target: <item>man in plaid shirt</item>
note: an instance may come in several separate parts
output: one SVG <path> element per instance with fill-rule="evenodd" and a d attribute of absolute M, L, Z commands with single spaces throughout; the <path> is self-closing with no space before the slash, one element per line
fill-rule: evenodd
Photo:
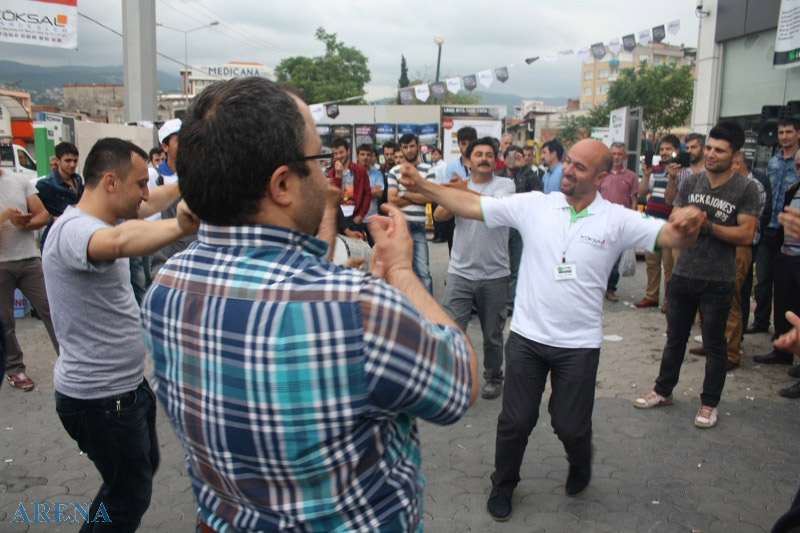
<path fill-rule="evenodd" d="M 415 417 L 446 425 L 458 421 L 477 394 L 476 360 L 466 338 L 425 289 L 412 269 L 412 243 L 402 212 L 390 206 L 368 224 L 375 240 L 371 273 L 334 265 L 325 259 L 328 244 L 312 236 L 320 228 L 328 182 L 316 160 L 325 157 L 308 107 L 282 86 L 261 78 L 240 78 L 213 85 L 196 98 L 181 128 L 178 167 L 182 196 L 201 221 L 197 242 L 165 263 L 143 303 L 145 337 L 154 358 L 154 388 L 182 442 L 199 509 L 202 531 L 421 531 L 423 481 Z"/>

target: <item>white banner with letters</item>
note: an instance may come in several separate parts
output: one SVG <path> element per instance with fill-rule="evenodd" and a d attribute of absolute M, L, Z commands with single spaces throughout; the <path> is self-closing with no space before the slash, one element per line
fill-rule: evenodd
<path fill-rule="evenodd" d="M 0 42 L 72 49 L 77 49 L 78 17 L 77 0 L 3 0 L 0 6 Z"/>

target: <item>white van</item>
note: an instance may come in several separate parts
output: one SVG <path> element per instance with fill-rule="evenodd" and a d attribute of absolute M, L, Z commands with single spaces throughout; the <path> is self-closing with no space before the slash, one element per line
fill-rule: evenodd
<path fill-rule="evenodd" d="M 18 145 L 11 143 L 10 140 L 0 139 L 0 167 L 25 176 L 32 180 L 38 179 L 36 162 L 26 149 Z"/>

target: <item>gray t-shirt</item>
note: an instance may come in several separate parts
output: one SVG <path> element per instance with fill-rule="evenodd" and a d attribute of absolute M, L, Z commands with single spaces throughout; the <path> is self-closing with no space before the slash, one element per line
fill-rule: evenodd
<path fill-rule="evenodd" d="M 53 324 L 60 348 L 54 371 L 54 385 L 58 392 L 77 399 L 97 399 L 113 396 L 134 390 L 142 382 L 146 352 L 142 336 L 139 307 L 136 302 L 130 281 L 129 259 L 125 258 L 112 261 L 90 262 L 88 258 L 88 243 L 94 233 L 113 226 L 70 205 L 52 227 L 46 241 L 43 256 L 43 266 Z"/>
<path fill-rule="evenodd" d="M 448 272 L 470 280 L 496 279 L 510 275 L 508 248 L 508 227 L 488 228 L 483 221 L 466 219 L 456 216 L 453 244 Z M 512 195 L 517 191 L 514 181 L 508 178 L 494 176 L 490 182 L 477 184 L 470 178 L 467 182 L 467 187 L 483 196 L 500 198 Z"/>
<path fill-rule="evenodd" d="M 738 215 L 759 216 L 761 200 L 757 185 L 751 180 L 739 174 L 734 174 L 731 179 L 712 190 L 705 171 L 685 177 L 673 205 L 680 207 L 693 205 L 704 211 L 708 216 L 709 221 L 722 226 L 736 226 Z M 735 245 L 723 241 L 708 234 L 701 234 L 693 245 L 681 253 L 672 273 L 685 277 L 700 280 L 733 282 L 735 275 Z"/>
<path fill-rule="evenodd" d="M 13 226 L 10 220 L 3 223 L 0 233 L 0 262 L 13 261 L 39 257 L 39 253 L 34 232 L 30 230 L 20 230 Z M 24 213 L 29 213 L 27 202 L 28 197 L 37 194 L 37 190 L 31 181 L 24 176 L 4 170 L 0 170 L 0 209 L 12 207 Z"/>

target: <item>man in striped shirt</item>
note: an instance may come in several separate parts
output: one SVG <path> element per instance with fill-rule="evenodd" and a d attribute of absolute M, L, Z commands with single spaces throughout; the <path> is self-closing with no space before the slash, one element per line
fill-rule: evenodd
<path fill-rule="evenodd" d="M 256 77 L 228 80 L 208 88 L 194 100 L 182 126 L 178 168 L 184 200 L 201 220 L 197 241 L 163 265 L 142 306 L 146 341 L 154 357 L 154 386 L 183 447 L 204 531 L 422 531 L 422 486 L 416 416 L 442 425 L 457 421 L 477 394 L 477 364 L 465 336 L 421 284 L 412 269 L 412 243 L 402 212 L 389 206 L 368 221 L 375 243 L 372 253 L 372 274 L 327 262 L 327 244 L 314 237 L 322 221 L 328 182 L 317 161 L 325 155 L 308 107 L 280 84 Z M 228 138 L 238 133 L 239 143 L 219 143 L 219 135 Z"/>
<path fill-rule="evenodd" d="M 425 229 L 426 219 L 426 206 L 428 199 L 421 193 L 408 191 L 399 181 L 399 176 L 401 165 L 397 165 L 390 172 L 388 176 L 388 201 L 403 212 L 408 223 L 408 228 L 414 242 L 413 255 L 413 268 L 416 273 L 429 292 L 433 291 L 432 280 L 429 264 L 429 253 Z M 419 173 L 427 180 L 433 182 L 435 181 L 435 172 L 430 165 L 421 161 L 419 157 L 419 145 L 417 136 L 413 134 L 404 134 L 400 139 L 400 146 L 405 161 L 414 165 Z"/>

